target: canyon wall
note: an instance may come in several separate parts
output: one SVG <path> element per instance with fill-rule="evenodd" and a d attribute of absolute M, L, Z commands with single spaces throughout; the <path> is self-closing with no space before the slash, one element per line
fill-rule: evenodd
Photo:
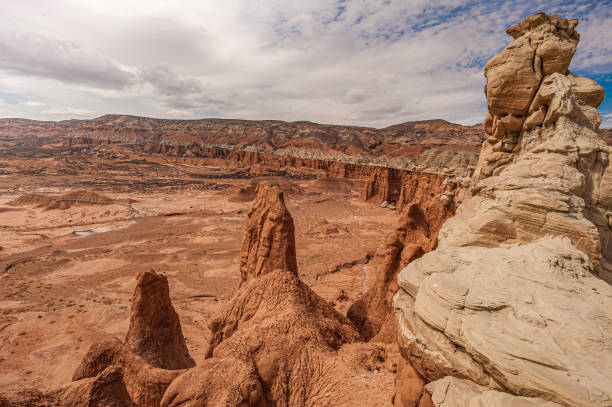
<path fill-rule="evenodd" d="M 123 137 L 99 137 L 72 136 L 64 138 L 70 146 L 88 144 L 128 144 L 133 148 L 138 149 L 147 154 L 160 154 L 177 157 L 182 157 L 195 163 L 196 158 L 217 159 L 241 165 L 259 165 L 278 170 L 290 168 L 316 170 L 330 177 L 353 179 L 362 179 L 368 181 L 362 193 L 362 198 L 376 203 L 389 202 L 399 202 L 400 209 L 406 203 L 410 201 L 411 188 L 403 188 L 407 184 L 412 187 L 441 185 L 449 179 L 448 175 L 413 171 L 404 169 L 379 166 L 291 155 L 215 147 L 210 147 L 193 144 L 187 145 L 169 144 L 137 143 L 131 139 Z"/>

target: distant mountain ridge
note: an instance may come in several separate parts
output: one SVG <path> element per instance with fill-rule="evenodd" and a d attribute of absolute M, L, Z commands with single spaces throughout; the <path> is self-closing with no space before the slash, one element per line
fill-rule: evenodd
<path fill-rule="evenodd" d="M 403 123 L 380 129 L 365 127 L 321 124 L 304 121 L 288 122 L 276 120 L 252 120 L 218 119 L 183 120 L 159 119 L 126 115 L 106 115 L 90 120 L 38 121 L 26 119 L 0 119 L 0 135 L 9 136 L 28 135 L 51 136 L 59 135 L 76 136 L 120 136 L 138 139 L 144 142 L 161 142 L 202 143 L 214 145 L 233 145 L 244 148 L 250 146 L 264 150 L 285 149 L 312 150 L 370 157 L 383 156 L 393 157 L 402 156 L 415 156 L 430 148 L 450 145 L 462 150 L 477 150 L 485 137 L 481 126 L 463 126 L 438 119 Z"/>
<path fill-rule="evenodd" d="M 296 157 L 375 165 L 418 171 L 462 175 L 469 175 L 476 163 L 479 149 L 486 136 L 482 125 L 464 126 L 439 119 L 408 122 L 379 129 L 367 127 L 323 124 L 303 121 L 216 119 L 180 120 L 162 119 L 125 115 L 105 115 L 91 120 L 40 121 L 14 118 L 0 119 L 0 138 L 18 140 L 22 137 L 57 137 L 72 144 L 128 144 L 148 146 L 144 151 L 172 151 L 173 146 L 192 153 L 201 148 L 267 153 Z M 612 144 L 612 130 L 605 129 L 600 132 L 607 143 Z"/>

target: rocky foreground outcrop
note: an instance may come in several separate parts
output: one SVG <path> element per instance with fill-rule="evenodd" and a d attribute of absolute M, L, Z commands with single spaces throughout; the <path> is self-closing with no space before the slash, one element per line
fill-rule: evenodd
<path fill-rule="evenodd" d="M 188 352 L 178 317 L 170 301 L 168 282 L 166 277 L 152 270 L 136 275 L 137 282 L 132 299 L 132 306 L 130 324 L 125 343 L 114 337 L 109 336 L 94 342 L 73 375 L 73 383 L 65 394 L 65 400 L 72 399 L 79 405 L 76 400 L 84 398 L 90 400 L 91 405 L 106 405 L 97 400 L 104 395 L 108 387 L 115 389 L 109 393 L 115 396 L 122 395 L 120 399 L 108 405 L 158 406 L 169 384 L 185 369 L 195 365 Z"/>
<path fill-rule="evenodd" d="M 132 302 L 130 328 L 125 343 L 113 336 L 106 336 L 93 343 L 72 376 L 72 383 L 65 387 L 45 394 L 35 390 L 29 390 L 11 394 L 6 401 L 8 406 L 17 407 L 23 406 L 100 407 L 158 407 L 169 384 L 188 367 L 193 367 L 194 363 L 187 350 L 177 315 L 170 302 L 168 283 L 166 277 L 151 270 L 138 274 Z"/>
<path fill-rule="evenodd" d="M 132 297 L 132 310 L 129 329 L 125 341 L 132 351 L 154 367 L 173 370 L 194 367 L 195 363 L 190 356 L 186 346 L 178 316 L 171 303 L 167 278 L 163 275 L 159 275 L 152 270 L 147 272 L 141 273 L 137 276 L 137 284 Z"/>
<path fill-rule="evenodd" d="M 612 169 L 608 157 L 612 151 L 596 132 L 601 120 L 597 108 L 603 97 L 603 89 L 590 79 L 575 76 L 567 70 L 580 36 L 574 31 L 578 21 L 537 13 L 507 31 L 515 40 L 485 66 L 486 89 L 489 111 L 484 124 L 489 137 L 484 143 L 468 197 L 439 232 L 438 248 L 406 266 L 397 277 L 400 288 L 394 298 L 401 352 L 425 379 L 438 381 L 427 386 L 436 405 L 549 405 L 545 401 L 571 406 L 612 406 L 612 286 L 601 279 L 609 269 L 609 249 Z M 471 381 L 459 381 L 446 375 Z"/>
<path fill-rule="evenodd" d="M 207 388 L 212 382 L 224 394 L 230 389 L 241 397 L 224 399 L 227 405 L 261 405 L 294 406 L 369 405 L 374 400 L 381 405 L 391 405 L 392 392 L 365 384 L 369 381 L 374 384 L 378 377 L 349 358 L 343 358 L 338 355 L 358 341 L 359 335 L 348 319 L 340 314 L 298 278 L 294 251 L 293 222 L 278 188 L 264 182 L 257 187 L 257 194 L 246 230 L 240 259 L 254 259 L 240 265 L 262 265 L 242 273 L 243 282 L 231 300 L 210 323 L 211 335 L 205 364 L 183 374 L 170 386 L 161 406 L 204 405 L 211 397 Z M 215 372 L 222 365 L 227 372 L 239 372 L 238 378 L 229 374 L 226 381 Z M 364 348 L 356 351 L 361 354 L 373 350 L 373 346 L 363 344 Z"/>

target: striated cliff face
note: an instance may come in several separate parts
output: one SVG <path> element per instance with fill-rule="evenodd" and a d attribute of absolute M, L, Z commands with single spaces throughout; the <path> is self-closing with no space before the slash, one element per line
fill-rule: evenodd
<path fill-rule="evenodd" d="M 26 136 L 35 136 L 39 137 L 56 136 L 63 136 L 77 129 L 86 122 L 83 120 L 76 120 L 48 121 L 43 121 L 15 118 L 0 119 L 0 137 L 19 138 Z"/>
<path fill-rule="evenodd" d="M 232 145 L 238 147 L 252 147 L 261 150 L 279 149 L 292 150 L 307 150 L 355 156 L 372 157 L 386 156 L 390 157 L 415 156 L 428 149 L 437 146 L 452 145 L 458 150 L 475 149 L 484 138 L 481 126 L 468 127 L 439 120 L 434 120 L 406 123 L 380 129 L 352 126 L 328 125 L 302 121 L 296 122 L 287 122 L 271 120 L 258 121 L 213 119 L 193 120 L 167 120 L 121 115 L 108 115 L 86 121 L 69 133 L 76 136 L 114 137 L 119 135 L 123 137 L 151 143 L 173 142 L 218 145 Z"/>
<path fill-rule="evenodd" d="M 135 144 L 132 148 L 139 148 L 145 153 L 155 153 L 180 157 L 221 159 L 231 163 L 246 165 L 260 165 L 279 170 L 290 168 L 303 168 L 317 170 L 331 177 L 368 180 L 362 193 L 362 198 L 379 204 L 385 201 L 396 202 L 396 201 L 408 202 L 409 196 L 402 197 L 402 187 L 409 183 L 409 188 L 404 193 L 414 187 L 421 185 L 431 186 L 444 183 L 449 176 L 442 174 L 429 173 L 396 168 L 385 167 L 342 161 L 292 155 L 241 150 L 216 147 L 206 147 L 194 145 L 189 146 L 147 143 L 147 144 Z M 81 144 L 114 143 L 129 143 L 129 139 L 115 138 L 70 137 L 66 140 L 75 145 Z"/>
<path fill-rule="evenodd" d="M 46 122 L 23 119 L 0 119 L 0 137 L 5 141 L 21 142 L 24 137 L 65 136 L 79 142 L 114 144 L 119 143 L 150 146 L 153 151 L 159 145 L 159 150 L 170 152 L 177 147 L 182 150 L 194 146 L 273 153 L 281 155 L 365 164 L 429 172 L 467 175 L 476 162 L 478 146 L 484 138 L 482 126 L 463 126 L 440 120 L 431 120 L 405 123 L 380 129 L 351 126 L 327 125 L 307 122 L 257 121 L 213 119 L 191 120 L 168 120 L 122 115 L 108 115 L 90 120 L 68 120 L 56 122 Z"/>
<path fill-rule="evenodd" d="M 439 232 L 438 248 L 406 266 L 398 276 L 399 289 L 394 299 L 401 352 L 425 378 L 438 381 L 427 386 L 436 405 L 467 405 L 468 401 L 496 400 L 497 405 L 549 405 L 542 400 L 570 406 L 611 406 L 612 392 L 609 381 L 612 371 L 612 286 L 596 276 L 608 277 L 609 263 L 608 245 L 612 222 L 610 147 L 597 134 L 601 119 L 596 108 L 604 97 L 601 87 L 587 78 L 577 77 L 567 70 L 580 36 L 574 31 L 578 21 L 538 13 L 506 31 L 515 39 L 485 66 L 489 112 L 484 124 L 489 137 L 482 147 L 469 195 Z M 472 384 L 452 379 L 438 380 L 448 376 L 471 380 Z M 516 396 L 538 398 L 528 400 Z"/>

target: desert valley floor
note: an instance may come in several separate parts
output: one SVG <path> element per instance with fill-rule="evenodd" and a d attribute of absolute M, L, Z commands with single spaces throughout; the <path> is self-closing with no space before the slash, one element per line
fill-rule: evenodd
<path fill-rule="evenodd" d="M 75 167 L 70 159 L 37 161 L 3 159 L 0 181 L 0 237 L 1 252 L 0 303 L 0 390 L 11 390 L 30 387 L 46 390 L 68 383 L 74 370 L 94 340 L 106 333 L 123 337 L 129 324 L 131 295 L 136 283 L 135 273 L 152 268 L 168 276 L 172 301 L 179 315 L 190 353 L 199 364 L 209 333 L 207 325 L 214 312 L 231 297 L 239 282 L 240 247 L 243 229 L 255 193 L 254 186 L 264 180 L 279 185 L 284 192 L 287 205 L 295 220 L 298 266 L 301 279 L 344 314 L 351 302 L 363 293 L 367 284 L 369 258 L 397 221 L 397 212 L 360 200 L 361 182 L 299 173 L 278 174 L 266 169 L 228 167 L 221 161 L 206 167 L 168 162 L 161 156 L 150 160 L 120 159 L 83 160 Z"/>

